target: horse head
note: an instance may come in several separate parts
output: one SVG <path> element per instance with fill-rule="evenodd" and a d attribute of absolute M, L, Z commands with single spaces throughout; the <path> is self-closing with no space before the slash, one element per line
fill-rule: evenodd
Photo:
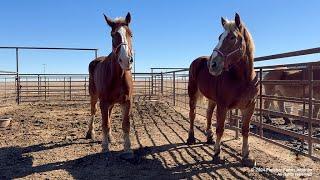
<path fill-rule="evenodd" d="M 219 41 L 212 53 L 208 62 L 208 68 L 211 75 L 218 76 L 224 71 L 228 71 L 230 67 L 236 65 L 239 61 L 243 60 L 247 60 L 246 56 L 250 56 L 253 60 L 253 49 L 254 49 L 252 40 L 251 36 L 241 21 L 240 17 L 236 12 L 234 21 L 230 21 L 223 18 L 221 18 L 221 22 L 224 29 L 224 31 L 219 37 Z"/>
<path fill-rule="evenodd" d="M 109 18 L 105 15 L 104 16 L 107 23 L 111 28 L 112 46 L 112 52 L 116 55 L 117 59 L 118 62 L 123 70 L 131 70 L 132 68 L 133 58 L 132 37 L 132 33 L 129 27 L 129 25 L 131 21 L 131 17 L 130 13 L 128 13 L 125 18 L 115 18 L 114 20 Z"/>

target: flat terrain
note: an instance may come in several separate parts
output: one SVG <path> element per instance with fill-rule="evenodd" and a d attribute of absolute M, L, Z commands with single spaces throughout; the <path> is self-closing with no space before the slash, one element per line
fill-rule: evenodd
<path fill-rule="evenodd" d="M 297 161 L 295 153 L 251 136 L 249 141 L 251 145 L 251 154 L 257 158 L 257 168 L 244 167 L 240 164 L 242 139 L 234 140 L 234 131 L 226 130 L 223 138 L 222 155 L 225 159 L 225 164 L 216 164 L 212 163 L 213 145 L 202 144 L 206 139 L 204 135 L 205 120 L 197 116 L 195 134 L 198 144 L 190 146 L 185 145 L 189 125 L 187 112 L 177 111 L 165 103 L 154 101 L 144 101 L 137 99 L 133 104 L 131 124 L 131 139 L 136 158 L 129 162 L 119 158 L 122 148 L 121 111 L 119 107 L 115 108 L 112 115 L 112 130 L 115 141 L 111 144 L 112 156 L 107 162 L 101 150 L 101 141 L 100 112 L 97 113 L 96 123 L 97 141 L 88 140 L 84 139 L 90 116 L 89 105 L 84 103 L 52 104 L 25 104 L 18 106 L 0 107 L 0 115 L 12 117 L 13 121 L 9 127 L 0 129 L 0 179 L 10 179 L 14 178 L 33 179 L 58 178 L 67 179 L 166 179 L 189 178 L 196 179 L 219 178 L 248 179 L 282 179 L 286 176 L 292 178 L 308 177 L 311 173 L 314 178 L 320 177 L 320 162 L 314 161 L 301 155 Z"/>

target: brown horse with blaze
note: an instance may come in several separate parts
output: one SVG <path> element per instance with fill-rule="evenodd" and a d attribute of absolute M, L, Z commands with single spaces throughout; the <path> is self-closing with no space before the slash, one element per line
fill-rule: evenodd
<path fill-rule="evenodd" d="M 254 53 L 254 44 L 251 36 L 248 30 L 242 22 L 239 15 L 236 13 L 234 21 L 228 21 L 221 17 L 221 20 L 224 31 L 219 37 L 219 42 L 213 51 L 212 56 L 199 57 L 190 64 L 188 90 L 190 113 L 189 111 L 190 127 L 187 143 L 191 144 L 195 143 L 194 132 L 194 121 L 196 114 L 196 106 L 197 100 L 201 94 L 205 96 L 209 100 L 207 112 L 207 126 L 206 130 L 208 143 L 212 142 L 211 120 L 213 111 L 217 105 L 217 114 L 216 141 L 214 147 L 214 154 L 213 158 L 215 162 L 220 162 L 220 145 L 225 126 L 225 122 L 227 111 L 231 109 L 240 109 L 242 113 L 242 133 L 243 137 L 242 156 L 242 161 L 244 165 L 252 166 L 255 165 L 255 160 L 249 156 L 249 146 L 248 142 L 249 126 L 255 107 L 255 99 L 258 93 L 257 78 L 253 67 Z"/>
<path fill-rule="evenodd" d="M 103 151 L 109 155 L 109 144 L 112 140 L 111 129 L 111 114 L 115 103 L 119 103 L 122 108 L 122 125 L 124 144 L 124 150 L 123 157 L 128 158 L 133 158 L 133 153 L 131 149 L 131 144 L 129 136 L 130 126 L 129 114 L 131 107 L 133 85 L 131 71 L 133 60 L 132 33 L 129 27 L 131 19 L 130 13 L 129 12 L 125 18 L 117 18 L 113 20 L 104 15 L 107 24 L 111 27 L 112 45 L 112 51 L 109 55 L 95 59 L 89 64 L 89 90 L 91 106 L 91 119 L 86 137 L 89 139 L 94 139 L 95 135 L 94 128 L 94 118 L 96 111 L 96 104 L 99 98 L 102 117 L 102 126 L 103 136 L 102 145 Z"/>

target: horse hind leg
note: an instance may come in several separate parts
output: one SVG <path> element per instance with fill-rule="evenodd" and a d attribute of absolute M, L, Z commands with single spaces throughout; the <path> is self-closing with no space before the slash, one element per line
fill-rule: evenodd
<path fill-rule="evenodd" d="M 95 133 L 94 126 L 95 115 L 97 110 L 96 105 L 98 98 L 97 96 L 93 95 L 92 95 L 90 99 L 91 109 L 91 117 L 89 125 L 89 128 L 86 135 L 86 139 L 93 139 L 94 141 L 95 137 Z"/>
<path fill-rule="evenodd" d="M 207 144 L 213 144 L 213 139 L 212 122 L 212 117 L 214 109 L 216 105 L 216 103 L 211 100 L 208 101 L 208 106 L 206 114 L 207 124 L 206 132 L 207 140 Z"/>
<path fill-rule="evenodd" d="M 216 134 L 216 141 L 214 145 L 214 153 L 213 160 L 215 163 L 219 163 L 221 162 L 220 157 L 220 151 L 221 153 L 220 147 L 221 141 L 224 131 L 225 126 L 225 122 L 227 111 L 227 109 L 218 105 L 217 110 L 217 117 Z"/>
<path fill-rule="evenodd" d="M 241 110 L 242 114 L 242 123 L 243 121 L 242 130 L 243 141 L 242 150 L 242 164 L 250 167 L 255 166 L 256 163 L 254 159 L 250 154 L 248 139 L 250 127 L 250 123 L 253 113 L 254 113 L 255 103 L 252 104 L 252 105 L 245 109 L 243 109 Z"/>
<path fill-rule="evenodd" d="M 195 144 L 194 129 L 194 122 L 196 115 L 196 107 L 197 101 L 199 97 L 200 94 L 198 90 L 196 90 L 191 93 L 190 92 L 190 85 L 189 88 L 189 111 L 190 127 L 189 129 L 187 143 L 188 145 Z"/>
<path fill-rule="evenodd" d="M 280 110 L 280 112 L 284 113 L 288 113 L 287 112 L 285 108 L 285 102 L 283 101 L 278 101 L 278 106 Z M 283 120 L 286 122 L 283 124 L 288 125 L 292 125 L 292 120 L 291 119 L 287 117 L 283 117 Z"/>

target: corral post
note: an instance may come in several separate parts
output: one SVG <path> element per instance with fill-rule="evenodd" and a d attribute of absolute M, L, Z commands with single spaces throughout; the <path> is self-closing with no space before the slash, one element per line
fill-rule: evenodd
<path fill-rule="evenodd" d="M 236 137 L 234 138 L 239 139 L 239 121 L 238 114 L 239 116 L 238 111 L 238 109 L 235 110 L 235 114 L 236 118 L 235 116 L 236 124 L 235 123 L 236 127 L 236 136 L 235 134 Z"/>
<path fill-rule="evenodd" d="M 161 93 L 163 96 L 163 73 L 161 71 Z"/>
<path fill-rule="evenodd" d="M 6 76 L 4 79 L 4 90 L 5 102 L 7 98 L 7 97 L 6 93 L 7 95 L 6 90 Z"/>
<path fill-rule="evenodd" d="M 71 77 L 70 75 L 69 86 L 69 92 L 70 100 L 69 98 L 70 102 L 72 100 L 71 93 Z"/>
<path fill-rule="evenodd" d="M 44 84 L 45 88 L 45 102 L 47 99 L 47 78 L 48 77 L 44 76 L 45 86 Z"/>
<path fill-rule="evenodd" d="M 96 59 L 98 55 L 97 54 L 97 49 L 93 50 L 95 51 L 95 59 Z"/>
<path fill-rule="evenodd" d="M 263 125 L 262 110 L 262 102 L 263 104 L 262 99 L 262 68 L 260 68 L 259 71 L 259 77 L 260 81 L 259 88 L 259 107 L 260 111 L 259 116 L 260 120 L 259 125 L 259 134 L 262 138 L 263 136 Z"/>
<path fill-rule="evenodd" d="M 312 137 L 312 126 L 313 108 L 312 104 L 313 94 L 313 67 L 311 63 L 308 67 L 309 81 L 309 110 L 308 133 L 308 154 L 311 158 L 313 152 Z"/>
<path fill-rule="evenodd" d="M 84 96 L 86 99 L 86 94 L 87 88 L 86 84 L 87 80 L 86 82 L 86 77 L 85 77 L 84 90 Z"/>
<path fill-rule="evenodd" d="M 50 86 L 49 83 L 50 85 L 50 78 L 48 76 L 47 83 L 47 95 L 49 100 L 50 98 L 49 99 L 50 93 L 50 88 L 49 90 Z"/>
<path fill-rule="evenodd" d="M 176 75 L 174 71 L 173 73 L 173 106 L 177 105 L 176 104 L 176 95 L 175 90 L 176 90 L 175 86 L 176 76 L 175 78 Z"/>
<path fill-rule="evenodd" d="M 16 86 L 17 84 L 16 91 L 17 95 L 16 100 L 17 104 L 20 104 L 20 84 L 19 69 L 19 50 L 20 49 L 16 48 Z"/>
<path fill-rule="evenodd" d="M 151 80 L 149 79 L 152 77 L 149 77 L 148 80 L 148 90 L 149 100 L 151 100 L 151 86 L 150 88 L 151 84 Z"/>
<path fill-rule="evenodd" d="M 38 88 L 37 86 L 38 92 L 38 97 L 40 97 L 40 78 L 38 73 L 37 78 L 37 82 Z"/>
<path fill-rule="evenodd" d="M 151 68 L 151 93 L 153 96 L 153 68 Z"/>
<path fill-rule="evenodd" d="M 65 78 L 64 76 L 64 92 L 63 90 L 64 94 L 64 99 L 65 101 L 65 97 L 66 85 L 65 87 L 66 83 Z"/>

